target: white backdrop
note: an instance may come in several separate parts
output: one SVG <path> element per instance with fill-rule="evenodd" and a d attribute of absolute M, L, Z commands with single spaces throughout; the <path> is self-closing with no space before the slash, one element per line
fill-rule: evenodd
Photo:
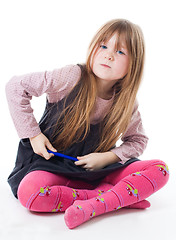
<path fill-rule="evenodd" d="M 86 1 L 80 0 L 65 0 L 61 1 L 57 0 L 8 0 L 4 1 L 0 1 L 0 70 L 1 122 L 1 138 L 0 185 L 2 190 L 0 202 L 1 203 L 0 214 L 0 227 L 2 236 L 12 236 L 16 240 L 18 235 L 13 220 L 9 225 L 4 221 L 4 217 L 8 219 L 12 216 L 12 220 L 14 216 L 13 208 L 17 207 L 19 211 L 25 211 L 27 221 L 29 213 L 22 209 L 14 199 L 6 182 L 6 178 L 13 168 L 15 160 L 18 142 L 19 140 L 11 119 L 6 101 L 5 92 L 5 85 L 13 75 L 19 75 L 31 72 L 50 70 L 70 64 L 84 63 L 89 43 L 98 28 L 107 21 L 116 18 L 125 18 L 139 25 L 142 29 L 144 34 L 146 46 L 146 60 L 143 81 L 138 94 L 138 99 L 139 103 L 145 130 L 150 140 L 147 148 L 140 159 L 153 159 L 158 158 L 164 160 L 169 166 L 171 174 L 170 180 L 167 186 L 155 195 L 152 201 L 159 201 L 164 203 L 158 210 L 158 215 L 163 207 L 170 201 L 171 207 L 176 195 L 175 188 L 176 159 L 175 148 L 176 122 L 175 105 L 176 101 L 175 86 L 176 79 L 175 75 L 176 41 L 175 25 L 176 19 L 174 0 L 154 0 L 156 1 L 126 0 L 121 1 L 115 0 L 90 0 Z M 45 96 L 32 100 L 32 104 L 36 118 L 39 120 L 44 109 L 45 103 Z M 164 235 L 157 232 L 150 232 L 158 235 L 161 240 Z M 176 213 L 176 209 L 173 203 L 173 211 L 170 210 L 171 214 Z M 69 230 L 65 230 L 65 236 L 71 236 Z M 8 212 L 8 208 L 7 203 L 14 206 Z M 88 232 L 94 225 L 86 225 Z M 30 232 L 36 236 L 38 232 L 34 227 L 34 232 Z M 171 231 L 166 236 L 172 239 Z M 172 225 L 167 222 L 168 231 Z M 94 222 L 101 228 L 103 224 Z M 31 231 L 25 230 L 24 236 Z M 115 221 L 113 214 L 110 221 Z M 119 236 L 124 237 L 121 231 Z M 130 234 L 124 235 L 131 238 Z M 18 210 L 15 213 L 18 218 Z M 43 231 L 43 229 L 40 224 L 40 230 Z M 56 236 L 58 231 L 54 229 Z M 171 219 L 171 215 L 166 216 Z M 9 217 L 7 218 L 6 210 Z M 56 216 L 52 218 L 56 220 Z M 45 234 L 49 234 L 49 230 Z"/>

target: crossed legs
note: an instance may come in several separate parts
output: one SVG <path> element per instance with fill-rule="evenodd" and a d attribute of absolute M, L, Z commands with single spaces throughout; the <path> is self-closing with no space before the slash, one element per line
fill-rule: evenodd
<path fill-rule="evenodd" d="M 68 178 L 44 171 L 33 171 L 26 175 L 21 182 L 18 189 L 18 197 L 21 204 L 30 210 L 40 212 L 61 212 L 66 211 L 65 216 L 65 222 L 69 228 L 73 228 L 90 219 L 101 214 L 124 207 L 145 208 L 151 206 L 145 199 L 165 185 L 168 180 L 169 174 L 168 169 L 165 163 L 159 160 L 151 160 L 149 161 L 138 161 L 131 164 L 124 168 L 117 170 L 110 174 L 102 181 L 100 185 L 95 188 L 93 186 L 82 181 L 70 180 Z"/>

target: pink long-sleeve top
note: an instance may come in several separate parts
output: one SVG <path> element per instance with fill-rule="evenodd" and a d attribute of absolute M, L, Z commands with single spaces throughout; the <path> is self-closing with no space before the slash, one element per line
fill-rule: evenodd
<path fill-rule="evenodd" d="M 48 102 L 52 103 L 57 102 L 63 99 L 70 91 L 76 84 L 79 80 L 81 76 L 81 68 L 77 65 L 69 65 L 63 68 L 51 71 L 32 73 L 21 76 L 15 76 L 7 83 L 6 88 L 6 92 L 10 113 L 12 117 L 15 127 L 20 138 L 29 138 L 33 137 L 37 135 L 41 132 L 39 125 L 36 120 L 33 114 L 33 110 L 30 103 L 32 96 L 38 97 L 45 93 L 47 98 Z M 121 163 L 124 163 L 131 158 L 140 156 L 146 147 L 148 140 L 147 136 L 145 135 L 140 114 L 138 110 L 138 105 L 136 102 L 133 112 L 132 116 L 131 121 L 124 136 L 121 139 L 123 143 L 118 147 L 111 150 L 113 152 L 121 159 Z M 109 100 L 107 100 L 97 97 L 95 106 L 94 111 L 91 115 L 91 124 L 95 124 L 101 121 L 104 117 L 111 106 L 113 101 L 113 97 Z"/>

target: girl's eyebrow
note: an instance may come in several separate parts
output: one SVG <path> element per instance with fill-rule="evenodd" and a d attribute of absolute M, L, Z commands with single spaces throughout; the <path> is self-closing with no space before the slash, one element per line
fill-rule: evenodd
<path fill-rule="evenodd" d="M 120 44 L 120 48 L 124 50 L 128 50 L 127 49 L 125 46 L 121 46 Z"/>
<path fill-rule="evenodd" d="M 128 51 L 127 46 L 123 44 L 119 44 L 118 46 L 119 48 L 124 50 L 127 51 Z"/>
<path fill-rule="evenodd" d="M 123 51 L 128 51 L 126 45 L 125 45 L 122 43 L 117 44 L 119 45 L 119 48 L 125 50 Z M 107 45 L 108 41 L 109 40 L 103 40 L 99 42 L 99 46 L 100 45 L 102 44 Z"/>

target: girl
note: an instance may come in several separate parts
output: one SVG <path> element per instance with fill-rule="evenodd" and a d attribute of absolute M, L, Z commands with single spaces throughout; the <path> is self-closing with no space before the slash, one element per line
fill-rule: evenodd
<path fill-rule="evenodd" d="M 124 207 L 133 208 L 146 208 L 150 206 L 149 202 L 145 199 L 165 185 L 169 176 L 168 168 L 164 162 L 159 160 L 141 161 L 136 158 L 142 154 L 147 144 L 148 139 L 144 132 L 138 107 L 136 96 L 141 80 L 143 71 L 145 50 L 142 32 L 138 26 L 126 20 L 115 19 L 102 26 L 93 39 L 89 48 L 86 64 L 80 65 L 71 65 L 50 72 L 34 73 L 12 78 L 6 86 L 7 97 L 11 114 L 20 139 L 15 167 L 9 177 L 8 181 L 14 194 L 24 206 L 31 211 L 46 212 L 60 212 L 65 211 L 65 222 L 69 228 L 73 228 L 95 216 Z M 31 96 L 38 96 L 47 93 L 46 109 L 38 125 L 35 119 L 30 104 Z M 74 157 L 79 160 L 74 162 L 65 158 L 55 156 L 47 151 L 60 152 Z M 121 138 L 122 144 L 117 148 L 115 144 Z"/>

